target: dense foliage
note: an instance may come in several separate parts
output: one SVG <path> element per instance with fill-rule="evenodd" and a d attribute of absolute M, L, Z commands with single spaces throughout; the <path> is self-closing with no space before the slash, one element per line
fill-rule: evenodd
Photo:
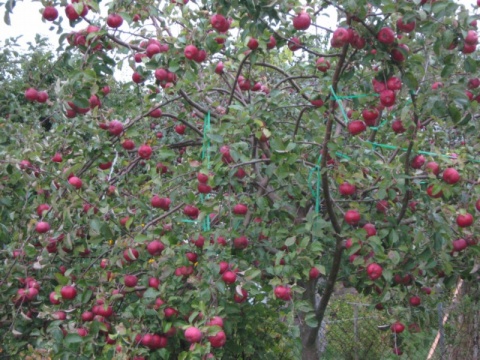
<path fill-rule="evenodd" d="M 338 281 L 371 297 L 379 310 L 387 309 L 394 333 L 420 317 L 424 301 L 455 287 L 459 278 L 469 281 L 478 277 L 480 189 L 479 90 L 476 20 L 479 11 L 449 0 L 299 1 L 113 1 L 107 4 L 89 0 L 72 3 L 48 2 L 40 15 L 62 33 L 60 47 L 54 55 L 41 47 L 17 54 L 13 40 L 6 43 L 1 54 L 0 125 L 0 232 L 1 250 L 0 313 L 2 351 L 11 356 L 48 354 L 54 358 L 197 359 L 318 359 L 319 331 L 330 298 Z M 114 74 L 128 67 L 133 81 L 117 81 Z M 336 13 L 338 19 L 327 21 L 327 15 Z M 15 10 L 7 1 L 7 13 Z"/>

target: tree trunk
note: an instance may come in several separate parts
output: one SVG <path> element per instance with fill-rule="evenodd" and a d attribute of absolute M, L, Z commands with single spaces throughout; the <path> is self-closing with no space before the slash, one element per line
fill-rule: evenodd
<path fill-rule="evenodd" d="M 320 359 L 320 352 L 318 346 L 318 341 L 311 343 L 309 341 L 311 334 L 314 330 L 305 323 L 300 324 L 300 330 L 302 342 L 302 360 L 316 360 Z"/>

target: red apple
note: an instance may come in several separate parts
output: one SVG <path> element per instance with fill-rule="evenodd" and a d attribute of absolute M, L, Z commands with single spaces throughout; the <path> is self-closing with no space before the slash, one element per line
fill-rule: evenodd
<path fill-rule="evenodd" d="M 457 215 L 456 222 L 459 227 L 467 227 L 472 225 L 473 223 L 473 217 L 470 213 L 467 213 L 463 214 Z"/>
<path fill-rule="evenodd" d="M 232 271 L 225 271 L 222 275 L 222 280 L 227 284 L 231 284 L 235 283 L 236 279 L 236 273 Z"/>
<path fill-rule="evenodd" d="M 53 21 L 57 19 L 58 17 L 58 11 L 55 7 L 51 6 L 46 6 L 42 14 L 44 19 L 48 21 Z"/>
<path fill-rule="evenodd" d="M 375 263 L 372 263 L 367 266 L 366 271 L 369 278 L 373 281 L 381 277 L 383 270 L 381 266 Z"/>
<path fill-rule="evenodd" d="M 186 205 L 183 210 L 183 212 L 184 214 L 192 219 L 194 219 L 198 218 L 199 212 L 198 208 L 197 208 L 194 206 L 190 205 Z"/>
<path fill-rule="evenodd" d="M 343 196 L 350 196 L 355 194 L 356 190 L 356 189 L 355 185 L 353 185 L 347 182 L 343 182 L 339 187 L 339 193 Z"/>
<path fill-rule="evenodd" d="M 221 33 L 228 31 L 229 27 L 229 22 L 223 15 L 219 14 L 215 14 L 210 17 L 210 23 L 214 29 Z"/>
<path fill-rule="evenodd" d="M 40 103 L 46 103 L 49 97 L 47 92 L 43 91 L 39 91 L 37 95 L 37 99 L 36 100 Z"/>
<path fill-rule="evenodd" d="M 356 225 L 360 221 L 361 217 L 360 213 L 356 210 L 349 210 L 345 212 L 344 218 L 345 222 L 351 225 Z"/>
<path fill-rule="evenodd" d="M 366 126 L 364 122 L 360 120 L 354 120 L 349 123 L 347 127 L 348 128 L 348 132 L 353 136 L 357 135 L 365 131 L 366 130 Z"/>
<path fill-rule="evenodd" d="M 149 159 L 152 153 L 152 149 L 149 145 L 145 144 L 144 144 L 139 147 L 138 152 L 139 157 L 143 159 Z"/>
<path fill-rule="evenodd" d="M 244 289 L 242 287 L 241 292 L 242 293 L 241 295 L 236 291 L 233 298 L 236 303 L 241 303 L 245 302 L 248 298 L 248 292 Z"/>
<path fill-rule="evenodd" d="M 421 298 L 417 296 L 412 296 L 409 300 L 410 305 L 414 307 L 416 307 L 420 305 L 421 303 Z"/>
<path fill-rule="evenodd" d="M 112 28 L 119 28 L 123 23 L 123 19 L 121 15 L 117 14 L 109 14 L 107 18 L 107 25 Z"/>
<path fill-rule="evenodd" d="M 317 267 L 312 267 L 309 272 L 309 279 L 311 279 L 311 280 L 319 278 L 320 274 L 320 272 Z"/>
<path fill-rule="evenodd" d="M 416 27 L 416 23 L 415 21 L 411 21 L 407 23 L 403 22 L 403 18 L 401 16 L 397 21 L 396 23 L 398 30 L 404 32 L 408 33 L 412 32 L 415 28 Z"/>
<path fill-rule="evenodd" d="M 331 46 L 337 48 L 343 47 L 345 44 L 349 43 L 351 39 L 351 35 L 348 29 L 340 27 L 335 30 L 332 36 L 331 41 Z"/>
<path fill-rule="evenodd" d="M 240 236 L 242 237 L 235 238 L 233 244 L 235 249 L 242 249 L 242 250 L 248 247 L 248 239 L 244 236 Z"/>
<path fill-rule="evenodd" d="M 66 285 L 62 287 L 60 292 L 63 299 L 68 300 L 72 300 L 76 297 L 77 293 L 77 291 L 75 287 Z"/>
<path fill-rule="evenodd" d="M 124 128 L 123 124 L 119 121 L 118 120 L 114 120 L 109 123 L 109 129 L 108 129 L 111 135 L 117 136 L 121 135 L 124 129 Z"/>
<path fill-rule="evenodd" d="M 299 38 L 295 37 L 293 37 L 289 39 L 287 43 L 290 50 L 294 52 L 295 51 L 300 49 L 302 45 L 302 44 Z"/>
<path fill-rule="evenodd" d="M 202 334 L 200 330 L 198 328 L 194 327 L 190 327 L 185 330 L 184 335 L 186 340 L 191 343 L 198 343 L 200 342 L 202 338 Z"/>
<path fill-rule="evenodd" d="M 460 176 L 457 170 L 453 168 L 448 168 L 443 172 L 443 176 L 442 176 L 444 181 L 449 184 L 454 184 L 458 182 L 460 180 Z"/>
<path fill-rule="evenodd" d="M 233 213 L 237 215 L 243 215 L 247 214 L 248 210 L 248 209 L 247 205 L 243 204 L 236 204 L 233 209 Z"/>
<path fill-rule="evenodd" d="M 194 45 L 187 45 L 184 50 L 184 54 L 187 59 L 192 60 L 194 59 L 198 52 L 198 50 L 196 46 Z"/>
<path fill-rule="evenodd" d="M 256 50 L 257 49 L 259 45 L 258 40 L 254 38 L 250 38 L 247 44 L 247 47 L 252 50 Z"/>
<path fill-rule="evenodd" d="M 443 192 L 440 190 L 435 193 L 434 195 L 433 190 L 434 185 L 431 185 L 427 187 L 427 194 L 431 197 L 435 198 L 439 198 L 443 196 Z"/>
<path fill-rule="evenodd" d="M 47 204 L 40 204 L 36 209 L 37 215 L 40 217 L 42 217 L 44 211 L 48 211 L 50 208 L 51 207 Z"/>
<path fill-rule="evenodd" d="M 79 189 L 82 187 L 82 180 L 80 178 L 73 176 L 68 179 L 69 184 L 73 186 L 74 188 Z"/>
<path fill-rule="evenodd" d="M 440 172 L 440 168 L 438 164 L 439 163 L 433 162 L 428 162 L 425 166 L 426 171 L 438 176 Z"/>
<path fill-rule="evenodd" d="M 453 250 L 459 252 L 467 248 L 468 246 L 468 244 L 466 240 L 461 238 L 460 239 L 454 240 L 453 243 Z"/>
<path fill-rule="evenodd" d="M 364 225 L 363 228 L 367 233 L 367 238 L 373 236 L 375 236 L 377 233 L 376 229 L 374 224 L 368 223 Z"/>
<path fill-rule="evenodd" d="M 135 144 L 132 140 L 128 139 L 125 139 L 122 143 L 122 147 L 126 150 L 133 150 L 135 148 Z"/>
<path fill-rule="evenodd" d="M 174 131 L 178 134 L 183 135 L 185 134 L 186 126 L 187 125 L 181 124 L 177 124 L 176 126 L 175 124 Z"/>
<path fill-rule="evenodd" d="M 38 93 L 36 89 L 34 88 L 28 88 L 25 92 L 25 97 L 27 100 L 32 102 L 37 100 Z"/>
<path fill-rule="evenodd" d="M 406 131 L 406 130 L 403 125 L 403 123 L 401 119 L 397 119 L 393 121 L 391 126 L 393 131 L 398 134 L 403 133 Z"/>
<path fill-rule="evenodd" d="M 401 90 L 402 88 L 402 84 L 401 79 L 398 78 L 394 76 L 393 76 L 388 79 L 386 84 L 388 89 L 391 90 L 395 91 L 396 90 Z"/>
<path fill-rule="evenodd" d="M 394 91 L 388 89 L 380 92 L 380 101 L 383 106 L 388 107 L 394 105 L 396 96 L 395 95 Z"/>
<path fill-rule="evenodd" d="M 379 32 L 377 35 L 377 39 L 382 43 L 388 45 L 392 45 L 395 40 L 395 34 L 393 30 L 391 28 L 387 27 L 383 27 Z"/>
<path fill-rule="evenodd" d="M 147 251 L 148 251 L 150 255 L 155 256 L 161 255 L 161 254 L 165 247 L 163 243 L 161 241 L 157 240 L 154 240 L 147 244 Z"/>
<path fill-rule="evenodd" d="M 49 231 L 50 230 L 50 226 L 49 223 L 42 221 L 41 221 L 37 223 L 35 227 L 35 231 L 39 233 L 45 233 Z"/>
<path fill-rule="evenodd" d="M 287 301 L 291 300 L 292 296 L 290 287 L 280 285 L 275 287 L 274 292 L 275 297 L 282 300 Z"/>
<path fill-rule="evenodd" d="M 374 108 L 367 108 L 362 111 L 362 116 L 367 126 L 375 126 L 375 123 L 379 116 L 379 112 L 378 109 Z"/>
<path fill-rule="evenodd" d="M 269 42 L 268 42 L 266 46 L 267 46 L 267 49 L 270 50 L 276 47 L 277 43 L 277 42 L 274 36 L 270 36 Z"/>
<path fill-rule="evenodd" d="M 124 250 L 123 257 L 127 262 L 132 262 L 138 259 L 139 257 L 139 253 L 137 250 L 133 248 L 129 248 L 129 249 Z"/>
<path fill-rule="evenodd" d="M 418 155 L 414 157 L 411 162 L 411 167 L 415 169 L 420 169 L 424 164 L 426 160 L 424 156 L 422 155 Z"/>
<path fill-rule="evenodd" d="M 137 276 L 133 275 L 125 275 L 124 278 L 124 282 L 125 286 L 130 287 L 134 287 L 137 285 L 138 281 L 138 280 Z"/>
<path fill-rule="evenodd" d="M 208 340 L 213 348 L 220 348 L 224 346 L 226 342 L 226 335 L 224 331 L 218 331 L 214 336 L 210 336 L 209 335 Z M 207 355 L 206 359 L 210 358 Z"/>
<path fill-rule="evenodd" d="M 311 23 L 311 19 L 309 14 L 307 12 L 303 11 L 293 18 L 293 27 L 297 30 L 306 30 L 310 27 Z"/>

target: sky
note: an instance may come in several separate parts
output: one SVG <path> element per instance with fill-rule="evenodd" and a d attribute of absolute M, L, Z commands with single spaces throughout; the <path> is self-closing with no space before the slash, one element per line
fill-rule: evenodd
<path fill-rule="evenodd" d="M 13 12 L 10 16 L 11 20 L 11 26 L 4 24 L 3 17 L 5 9 L 3 5 L 0 9 L 0 47 L 6 38 L 11 37 L 22 36 L 18 43 L 26 50 L 28 41 L 33 43 L 37 33 L 48 38 L 52 44 L 52 50 L 57 49 L 59 36 L 56 32 L 57 28 L 51 23 L 46 21 L 42 21 L 42 17 L 41 13 L 43 6 L 40 1 L 34 1 L 27 0 L 23 1 L 17 1 Z M 87 25 L 80 23 L 74 28 L 70 27 L 65 17 L 64 8 L 58 6 L 59 14 L 65 18 L 62 24 L 65 31 L 69 32 L 75 30 L 79 30 Z M 332 10 L 330 17 L 331 21 L 327 21 L 326 26 L 332 28 L 335 22 L 336 16 Z M 476 5 L 476 0 L 457 0 L 461 3 L 466 4 Z M 103 5 L 103 13 L 106 14 L 106 9 Z M 126 23 L 121 28 L 126 30 Z M 327 19 L 325 16 L 323 19 Z M 330 22 L 330 27 L 328 24 Z"/>

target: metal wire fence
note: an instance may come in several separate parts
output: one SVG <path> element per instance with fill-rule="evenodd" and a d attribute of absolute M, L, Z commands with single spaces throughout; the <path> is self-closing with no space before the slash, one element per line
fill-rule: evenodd
<path fill-rule="evenodd" d="M 451 303 L 447 306 L 443 303 L 439 303 L 424 313 L 422 321 L 405 323 L 405 330 L 400 334 L 396 334 L 391 331 L 392 317 L 385 311 L 377 311 L 369 304 L 352 302 L 347 300 L 339 300 L 331 307 L 321 332 L 319 340 L 321 344 L 322 354 L 321 359 L 332 360 L 379 360 L 400 359 L 423 360 L 480 360 L 480 306 L 479 299 L 467 298 L 458 303 Z"/>

